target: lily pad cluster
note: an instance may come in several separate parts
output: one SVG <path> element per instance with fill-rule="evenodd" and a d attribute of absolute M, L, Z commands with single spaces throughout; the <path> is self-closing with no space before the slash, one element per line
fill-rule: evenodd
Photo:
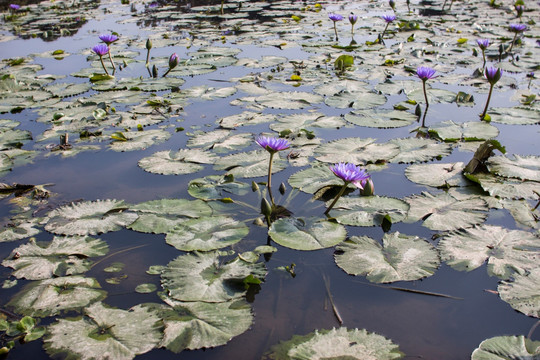
<path fill-rule="evenodd" d="M 148 39 L 120 33 L 110 60 L 119 67 L 112 75 L 104 74 L 100 58 L 88 48 L 73 54 L 83 59 L 79 68 L 62 75 L 46 74 L 42 59 L 58 61 L 72 55 L 59 49 L 0 61 L 0 111 L 6 119 L 0 120 L 0 177 L 8 177 L 33 160 L 55 162 L 50 156 L 76 157 L 85 150 L 101 156 L 108 151 L 141 154 L 131 166 L 152 179 L 161 176 L 178 177 L 178 187 L 192 198 L 159 198 L 135 204 L 113 199 L 71 202 L 61 205 L 14 191 L 21 186 L 2 184 L 0 200 L 18 208 L 0 232 L 0 242 L 21 241 L 2 262 L 14 278 L 28 281 L 6 305 L 16 313 L 36 317 L 57 317 L 47 328 L 43 347 L 51 357 L 129 359 L 159 347 L 175 352 L 220 346 L 250 329 L 254 316 L 247 296 L 260 287 L 268 272 L 260 257 L 286 247 L 300 252 L 334 248 L 334 262 L 349 275 L 364 277 L 375 284 L 417 280 L 434 275 L 442 262 L 458 271 L 470 271 L 486 265 L 488 275 L 499 277 L 498 293 L 501 299 L 526 316 L 539 318 L 540 161 L 538 154 L 508 154 L 498 140 L 505 126 L 529 126 L 539 124 L 538 82 L 528 75 L 538 69 L 539 47 L 531 40 L 539 34 L 533 19 L 540 11 L 538 4 L 528 3 L 523 20 L 530 19 L 525 37 L 513 36 L 494 1 L 458 3 L 438 16 L 421 16 L 424 4 L 399 5 L 391 22 L 372 16 L 382 6 L 374 2 L 343 3 L 343 9 L 360 15 L 344 27 L 336 5 L 324 9 L 317 3 L 240 2 L 184 8 L 176 3 L 131 4 L 129 20 L 151 25 Z M 97 236 L 125 229 L 145 234 L 158 234 L 173 251 L 169 262 L 150 269 L 160 282 L 140 284 L 132 291 L 152 295 L 160 284 L 159 302 L 138 304 L 128 309 L 111 308 L 97 278 L 84 275 L 107 256 L 110 245 Z M 275 359 L 357 358 L 396 359 L 404 357 L 396 345 L 384 337 L 364 330 L 343 328 L 318 330 L 273 347 L 265 356 Z M 69 36 L 88 19 L 101 17 L 98 3 L 55 1 L 26 6 L 1 23 L 1 29 L 23 38 Z M 375 194 L 359 195 L 352 183 L 345 185 L 338 201 L 330 203 L 343 184 L 329 166 L 340 162 L 353 164 L 369 171 L 376 189 L 385 177 L 413 182 L 416 193 L 387 197 L 384 187 Z M 481 342 L 472 359 L 488 358 L 494 352 L 509 357 L 538 355 L 538 344 L 521 336 L 500 336 Z M 477 98 L 516 90 L 517 100 L 488 110 L 489 117 L 450 118 L 436 111 L 464 107 L 472 112 L 483 105 Z M 501 46 L 484 48 L 487 61 L 505 72 L 496 85 L 487 82 L 473 39 L 481 36 Z M 268 154 L 253 141 L 262 133 L 289 144 L 272 155 L 269 172 Z M 494 209 L 507 211 L 515 220 L 517 230 L 485 223 Z M 432 233 L 432 240 L 390 229 L 403 223 L 417 225 Z M 415 70 L 428 64 L 433 67 L 429 83 L 418 80 Z M 270 174 L 283 179 L 275 203 L 270 182 Z M 276 54 L 253 57 L 243 49 L 255 46 Z M 364 227 L 382 228 L 381 237 L 358 235 Z M 19 119 L 30 116 L 40 125 L 31 133 Z M 221 109 L 209 120 L 191 109 Z M 45 243 L 31 238 L 43 230 L 54 235 Z M 121 18 L 128 7 L 123 4 L 106 10 Z M 465 91 L 455 91 L 457 84 L 473 88 L 474 96 Z M 174 47 L 174 57 L 153 54 Z M 494 16 L 478 18 L 476 8 Z M 186 120 L 192 127 L 187 131 L 178 124 Z M 345 55 L 347 66 L 338 65 Z M 200 85 L 209 78 L 212 85 Z"/>

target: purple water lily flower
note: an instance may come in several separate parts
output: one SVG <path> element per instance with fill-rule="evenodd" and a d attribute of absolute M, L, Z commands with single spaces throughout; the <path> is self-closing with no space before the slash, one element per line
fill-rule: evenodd
<path fill-rule="evenodd" d="M 524 24 L 510 24 L 509 26 L 509 30 L 512 32 L 516 33 L 520 33 L 526 30 L 527 30 L 527 26 Z"/>
<path fill-rule="evenodd" d="M 493 67 L 490 67 L 485 69 L 485 73 L 484 74 L 486 78 L 490 84 L 490 89 L 488 95 L 488 96 L 485 107 L 481 115 L 480 116 L 481 120 L 484 120 L 489 121 L 490 119 L 486 117 L 487 112 L 492 94 L 493 89 L 495 84 L 498 82 L 502 75 L 503 71 L 502 69 Z"/>
<path fill-rule="evenodd" d="M 477 39 L 476 41 L 481 50 L 483 51 L 489 47 L 490 43 L 489 39 Z"/>
<path fill-rule="evenodd" d="M 100 40 L 102 40 L 105 44 L 109 45 L 119 39 L 118 36 L 117 36 L 113 34 L 103 34 L 99 35 Z"/>
<path fill-rule="evenodd" d="M 436 70 L 433 69 L 433 68 L 421 66 L 422 67 L 418 67 L 416 71 L 418 77 L 424 82 L 435 77 L 434 75 L 435 75 Z"/>
<path fill-rule="evenodd" d="M 343 20 L 343 16 L 339 14 L 331 13 L 328 15 L 331 21 L 332 20 L 334 22 L 341 21 Z"/>
<path fill-rule="evenodd" d="M 354 14 L 351 13 L 348 17 L 350 23 L 353 25 L 357 22 L 358 18 L 358 16 Z"/>
<path fill-rule="evenodd" d="M 106 55 L 109 51 L 109 47 L 105 44 L 99 44 L 95 46 L 92 49 L 95 53 L 101 57 L 101 56 Z"/>
<path fill-rule="evenodd" d="M 285 139 L 281 138 L 277 138 L 264 136 L 259 136 L 256 140 L 257 144 L 258 144 L 269 152 L 274 153 L 283 150 L 288 149 L 290 146 L 289 142 Z"/>
<path fill-rule="evenodd" d="M 341 178 L 345 182 L 354 184 L 357 188 L 363 189 L 364 183 L 371 177 L 364 170 L 357 166 L 351 163 L 345 163 L 341 162 L 336 164 L 332 167 L 330 169 L 337 177 Z"/>
<path fill-rule="evenodd" d="M 516 5 L 515 7 L 517 14 L 517 16 L 521 18 L 522 15 L 524 11 L 525 7 L 522 5 Z"/>
<path fill-rule="evenodd" d="M 163 77 L 164 77 L 173 69 L 177 66 L 179 62 L 179 58 L 177 54 L 175 53 L 173 53 L 169 58 L 168 62 L 169 68 L 164 74 Z"/>
<path fill-rule="evenodd" d="M 384 19 L 386 23 L 390 23 L 396 20 L 396 16 L 393 14 L 385 14 L 380 17 Z"/>
<path fill-rule="evenodd" d="M 15 11 L 20 9 L 20 5 L 16 4 L 10 4 L 9 7 L 10 9 L 15 10 Z"/>

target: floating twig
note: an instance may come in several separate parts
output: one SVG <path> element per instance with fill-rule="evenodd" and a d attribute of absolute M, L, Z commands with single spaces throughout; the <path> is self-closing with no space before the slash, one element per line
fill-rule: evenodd
<path fill-rule="evenodd" d="M 337 319 L 340 325 L 342 325 L 343 321 L 337 308 L 333 300 L 332 293 L 331 295 L 330 288 L 330 281 L 326 274 L 322 275 L 325 284 L 326 292 L 327 290 L 327 295 L 333 310 L 333 312 Z"/>
<path fill-rule="evenodd" d="M 388 286 L 370 283 L 367 283 L 359 281 L 354 281 L 354 282 L 366 285 L 383 288 L 413 293 L 417 294 L 433 296 L 447 298 L 457 300 L 463 300 L 463 298 L 453 296 L 445 294 L 433 292 L 418 290 L 400 287 L 392 286 Z"/>

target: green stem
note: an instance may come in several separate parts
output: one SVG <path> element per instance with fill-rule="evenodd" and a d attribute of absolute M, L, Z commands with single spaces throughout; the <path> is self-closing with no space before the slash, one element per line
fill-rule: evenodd
<path fill-rule="evenodd" d="M 100 56 L 100 61 L 105 72 L 108 76 L 110 76 L 105 66 L 101 55 Z"/>
<path fill-rule="evenodd" d="M 334 21 L 334 26 L 336 41 L 338 40 L 338 35 L 337 30 L 336 21 Z"/>
<path fill-rule="evenodd" d="M 146 63 L 146 67 L 150 66 L 149 65 L 150 49 L 147 50 Z"/>
<path fill-rule="evenodd" d="M 269 165 L 268 175 L 267 186 L 271 202 L 272 205 L 276 205 L 275 204 L 271 189 L 271 183 L 272 165 L 274 153 L 272 152 L 270 152 L 270 156 Z"/>
<path fill-rule="evenodd" d="M 423 88 L 424 96 L 426 104 L 426 112 L 429 106 L 428 98 L 427 95 L 426 84 L 426 80 L 423 80 Z"/>
<path fill-rule="evenodd" d="M 333 207 L 337 202 L 340 197 L 342 196 L 346 189 L 349 183 L 350 182 L 345 182 L 343 186 L 338 194 L 334 199 L 334 200 L 324 213 L 324 214 L 328 214 Z"/>
<path fill-rule="evenodd" d="M 164 73 L 163 77 L 167 77 L 166 76 L 171 70 L 170 66 L 169 69 L 165 72 L 167 73 Z"/>
<path fill-rule="evenodd" d="M 351 24 L 351 35 L 354 35 L 354 24 Z"/>
<path fill-rule="evenodd" d="M 482 48 L 483 63 L 483 68 L 482 66 L 483 71 L 484 71 L 486 64 L 485 50 L 483 49 Z"/>
<path fill-rule="evenodd" d="M 384 30 L 381 36 L 381 39 L 384 39 L 384 36 L 390 23 L 387 22 Z"/>
<path fill-rule="evenodd" d="M 494 84 L 491 84 L 488 96 L 485 107 L 480 117 L 482 121 L 486 115 L 488 108 L 490 100 L 492 95 L 492 91 L 494 86 Z"/>
<path fill-rule="evenodd" d="M 517 37 L 518 33 L 516 32 L 513 39 L 510 47 L 508 51 L 506 52 L 509 53 L 512 51 L 515 41 Z"/>
<path fill-rule="evenodd" d="M 116 70 L 115 64 L 114 64 L 110 50 L 110 47 L 109 50 L 108 54 L 110 62 L 112 66 L 113 70 Z"/>

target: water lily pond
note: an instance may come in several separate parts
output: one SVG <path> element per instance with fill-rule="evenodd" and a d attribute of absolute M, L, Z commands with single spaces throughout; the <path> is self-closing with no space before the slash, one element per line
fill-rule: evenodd
<path fill-rule="evenodd" d="M 55 0 L 32 3 L 1 3 L 0 38 L 0 313 L 0 352 L 12 359 L 331 359 L 540 359 L 540 163 L 539 138 L 540 4 L 535 1 L 484 0 L 462 1 L 227 1 Z"/>

